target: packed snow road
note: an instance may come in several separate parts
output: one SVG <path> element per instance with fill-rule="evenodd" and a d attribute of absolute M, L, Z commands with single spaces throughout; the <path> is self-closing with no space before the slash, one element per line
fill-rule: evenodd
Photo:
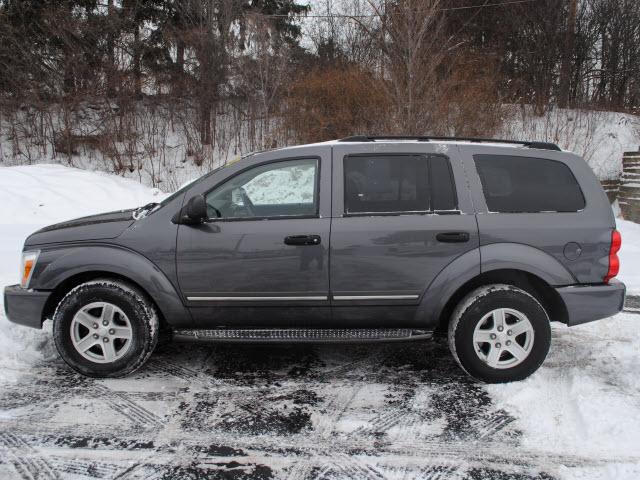
<path fill-rule="evenodd" d="M 553 347 L 544 368 L 530 380 L 514 385 L 487 388 L 476 384 L 462 374 L 443 345 L 433 344 L 346 346 L 235 346 L 198 347 L 176 344 L 154 355 L 148 365 L 131 378 L 116 380 L 91 380 L 70 372 L 58 358 L 39 362 L 16 373 L 17 381 L 4 384 L 0 398 L 0 477 L 77 478 L 451 478 L 486 479 L 637 478 L 640 473 L 638 443 L 640 400 L 637 382 L 616 372 L 622 367 L 637 376 L 638 358 L 611 355 L 607 343 L 638 343 L 638 338 L 601 339 L 594 333 L 555 328 Z M 609 324 L 619 331 L 639 320 L 623 314 Z"/>
<path fill-rule="evenodd" d="M 149 363 L 129 379 L 93 380 L 72 373 L 55 354 L 48 321 L 43 332 L 10 324 L 0 312 L 0 478 L 147 478 L 274 478 L 297 479 L 325 478 L 454 479 L 640 479 L 640 315 L 625 313 L 604 321 L 572 328 L 554 324 L 551 351 L 543 367 L 527 381 L 506 385 L 484 386 L 469 380 L 457 367 L 444 344 L 430 343 L 347 346 L 170 345 L 154 354 Z M 158 196 L 155 192 L 118 178 L 50 166 L 0 169 L 0 285 L 16 282 L 20 248 L 25 235 L 45 224 L 98 211 L 144 204 Z M 623 276 L 628 272 L 631 285 L 640 266 L 640 227 L 621 221 Z"/>

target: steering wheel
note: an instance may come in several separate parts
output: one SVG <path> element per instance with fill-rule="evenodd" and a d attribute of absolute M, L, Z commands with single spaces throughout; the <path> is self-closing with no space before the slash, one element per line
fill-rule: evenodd
<path fill-rule="evenodd" d="M 207 213 L 209 218 L 213 217 L 212 216 L 209 211 L 213 211 L 218 219 L 222 217 L 222 214 L 220 210 L 214 206 L 208 203 L 207 204 Z"/>

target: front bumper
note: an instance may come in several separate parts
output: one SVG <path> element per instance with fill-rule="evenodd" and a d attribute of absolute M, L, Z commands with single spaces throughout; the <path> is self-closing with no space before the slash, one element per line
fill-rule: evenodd
<path fill-rule="evenodd" d="M 593 285 L 581 285 L 562 287 L 556 289 L 563 300 L 567 309 L 568 317 L 567 326 L 573 326 L 609 317 L 618 313 L 623 309 L 625 297 L 626 288 L 624 284 L 616 280 L 611 280 L 609 284 Z"/>
<path fill-rule="evenodd" d="M 41 291 L 25 289 L 17 285 L 11 285 L 4 288 L 4 308 L 7 318 L 12 322 L 34 328 L 42 328 L 44 307 L 51 293 L 50 291 Z"/>

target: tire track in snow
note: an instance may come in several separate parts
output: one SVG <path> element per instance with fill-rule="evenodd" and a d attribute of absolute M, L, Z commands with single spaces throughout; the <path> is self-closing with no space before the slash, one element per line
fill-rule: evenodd
<path fill-rule="evenodd" d="M 35 449 L 28 444 L 15 434 L 7 432 L 0 432 L 0 450 L 4 450 L 7 454 L 9 460 L 13 465 L 17 473 L 24 479 L 39 479 L 52 480 L 60 478 L 55 470 L 46 458 Z"/>
<path fill-rule="evenodd" d="M 89 460 L 71 459 L 62 459 L 58 458 L 52 460 L 57 470 L 61 472 L 64 476 L 73 475 L 98 478 L 113 478 L 124 469 L 120 466 L 109 463 L 97 463 Z"/>
<path fill-rule="evenodd" d="M 272 441 L 261 437 L 245 436 L 215 435 L 198 440 L 224 445 L 232 443 L 235 447 L 251 453 L 252 461 L 261 462 L 273 458 L 274 452 L 296 452 L 295 456 L 290 457 L 298 461 L 314 463 L 318 466 L 332 465 L 337 462 L 341 464 L 343 455 L 347 452 L 374 459 L 381 464 L 403 462 L 425 468 L 425 464 L 431 466 L 464 464 L 474 467 L 490 467 L 497 469 L 506 467 L 512 469 L 520 467 L 545 469 L 551 464 L 569 467 L 584 467 L 609 465 L 617 463 L 635 463 L 640 461 L 640 457 L 579 455 L 550 453 L 543 450 L 534 450 L 514 445 L 512 438 L 508 444 L 498 441 L 457 441 L 427 440 L 419 443 L 400 440 L 385 444 L 383 448 L 376 447 L 377 440 L 370 438 L 366 440 L 335 437 L 326 440 L 278 437 L 276 450 Z M 352 459 L 348 454 L 345 458 Z"/>
<path fill-rule="evenodd" d="M 365 434 L 375 434 L 384 432 L 397 425 L 405 419 L 410 413 L 410 412 L 390 407 L 386 407 L 390 409 L 375 417 L 368 425 L 359 427 L 354 433 L 360 435 Z"/>
<path fill-rule="evenodd" d="M 459 469 L 455 467 L 447 466 L 437 465 L 435 466 L 429 466 L 421 470 L 418 478 L 425 480 L 447 480 L 453 478 L 457 474 Z"/>
<path fill-rule="evenodd" d="M 519 448 L 503 455 L 505 444 L 501 442 L 486 442 L 476 446 L 473 442 L 427 442 L 418 445 L 405 442 L 396 442 L 382 451 L 372 448 L 372 442 L 341 439 L 323 442 L 301 443 L 300 439 L 280 437 L 278 443 L 280 449 L 298 449 L 297 456 L 284 456 L 282 460 L 304 465 L 293 468 L 287 478 L 292 479 L 318 478 L 309 474 L 319 469 L 325 472 L 328 479 L 335 475 L 359 478 L 385 478 L 386 465 L 402 464 L 407 465 L 407 472 L 415 472 L 415 476 L 407 474 L 407 478 L 439 478 L 440 472 L 455 471 L 451 464 L 463 464 L 462 470 L 469 468 L 490 468 L 497 471 L 524 471 L 532 469 L 545 470 L 550 464 L 585 467 L 612 464 L 618 462 L 634 462 L 640 459 L 626 458 L 603 458 L 568 455 L 555 455 Z M 211 457 L 206 455 L 189 458 L 182 454 L 176 459 L 167 454 L 131 451 L 119 451 L 118 462 L 136 462 L 136 467 L 128 474 L 123 474 L 118 478 L 154 478 L 156 473 L 171 465 L 180 465 L 186 461 L 201 462 L 211 461 Z M 227 435 L 198 439 L 216 444 L 233 443 L 234 447 L 251 452 L 251 462 L 268 464 L 274 460 L 272 440 L 259 439 L 250 437 L 237 438 Z M 96 469 L 106 471 L 109 467 L 95 457 L 101 452 L 92 452 L 88 459 L 83 459 L 83 450 L 78 450 L 75 460 L 95 465 Z M 361 460 L 354 464 L 355 459 L 344 452 L 360 452 Z M 243 457 L 238 457 L 234 460 L 241 465 L 247 460 Z M 110 452 L 103 461 L 108 463 L 114 452 Z M 373 462 L 367 460 L 375 460 L 376 467 L 369 468 Z M 150 472 L 149 475 L 140 475 L 141 472 Z M 512 478 L 506 474 L 499 478 Z M 416 473 L 424 471 L 424 475 Z"/>
<path fill-rule="evenodd" d="M 502 430 L 515 421 L 515 419 L 502 411 L 492 412 L 488 417 L 477 423 L 473 424 L 477 433 L 476 434 L 476 439 L 483 439 L 495 435 Z"/>
<path fill-rule="evenodd" d="M 317 425 L 318 433 L 320 437 L 326 438 L 334 432 L 338 423 L 362 388 L 362 384 L 360 383 L 355 385 L 351 385 L 347 388 L 343 388 L 339 390 L 338 394 L 333 396 L 325 408 L 327 412 L 326 414 L 322 416 L 321 420 Z"/>
<path fill-rule="evenodd" d="M 99 395 L 99 399 L 105 402 L 111 408 L 134 423 L 144 427 L 155 427 L 159 426 L 163 423 L 163 419 L 134 402 L 125 394 L 111 390 L 103 385 L 97 384 L 93 388 Z"/>
<path fill-rule="evenodd" d="M 315 347 L 298 358 L 298 350 L 274 347 L 273 351 L 245 349 L 172 351 L 167 355 L 161 354 L 136 377 L 111 381 L 82 379 L 54 365 L 44 365 L 27 374 L 0 397 L 0 411 L 11 412 L 0 417 L 0 431 L 9 431 L 36 448 L 41 457 L 49 458 L 49 467 L 63 475 L 82 475 L 83 470 L 97 478 L 145 479 L 191 477 L 250 478 L 273 469 L 273 477 L 291 480 L 352 478 L 461 479 L 496 471 L 495 478 L 514 480 L 537 478 L 527 472 L 553 473 L 559 465 L 581 468 L 640 462 L 640 458 L 583 456 L 523 448 L 512 417 L 496 407 L 481 387 L 459 375 L 443 347 L 412 346 L 346 350 L 336 347 Z M 111 411 L 102 420 L 93 404 L 111 408 L 121 419 L 114 421 Z M 55 398 L 42 416 L 43 402 L 30 402 L 44 397 Z M 5 468 L 28 473 L 26 465 L 6 463 Z M 90 415 L 73 416 L 73 409 L 87 405 Z M 151 404 L 162 417 L 144 407 Z"/>
<path fill-rule="evenodd" d="M 144 368 L 152 369 L 155 374 L 159 373 L 174 377 L 189 383 L 195 382 L 204 387 L 215 387 L 220 385 L 220 382 L 210 376 L 208 376 L 200 371 L 181 365 L 165 358 L 161 359 L 152 357 Z"/>
<path fill-rule="evenodd" d="M 324 472 L 319 478 L 326 477 L 331 478 L 337 475 L 338 478 L 358 478 L 376 480 L 385 480 L 386 476 L 377 469 L 368 464 L 363 464 L 352 457 L 345 454 L 338 454 L 323 468 Z"/>

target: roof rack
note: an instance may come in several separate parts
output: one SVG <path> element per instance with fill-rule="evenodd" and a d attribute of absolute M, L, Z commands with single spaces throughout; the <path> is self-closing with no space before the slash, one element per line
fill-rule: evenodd
<path fill-rule="evenodd" d="M 356 135 L 339 139 L 338 142 L 372 142 L 380 140 L 399 140 L 434 141 L 462 141 L 476 143 L 501 143 L 517 145 L 521 145 L 526 148 L 561 151 L 560 147 L 554 143 L 534 141 L 522 141 L 499 139 L 468 137 L 429 136 L 396 136 L 392 135 L 384 136 L 374 136 Z"/>

